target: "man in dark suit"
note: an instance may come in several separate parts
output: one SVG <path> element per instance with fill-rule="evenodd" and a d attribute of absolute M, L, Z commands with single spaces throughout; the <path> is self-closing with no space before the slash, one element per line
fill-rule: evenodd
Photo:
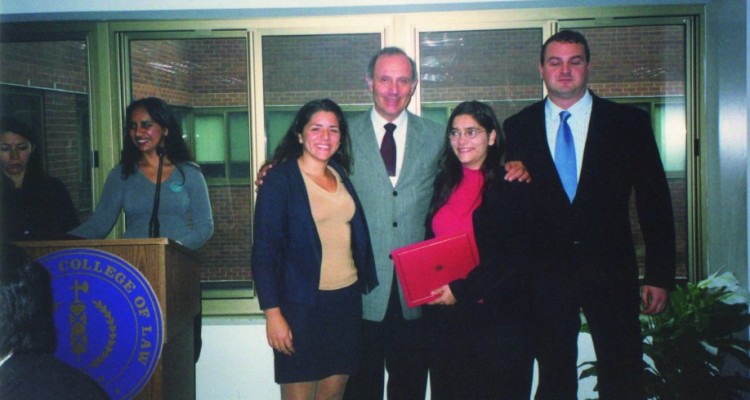
<path fill-rule="evenodd" d="M 533 316 L 536 323 L 534 349 L 539 366 L 539 380 L 536 399 L 577 399 L 577 338 L 581 323 L 579 313 L 582 309 L 590 328 L 597 358 L 598 387 L 601 399 L 641 399 L 645 397 L 643 386 L 642 341 L 638 314 L 659 314 L 668 303 L 668 290 L 674 287 L 675 254 L 674 224 L 669 189 L 648 116 L 645 112 L 599 98 L 587 89 L 590 53 L 585 37 L 575 31 L 561 31 L 548 39 L 542 47 L 539 70 L 548 92 L 548 98 L 532 105 L 507 119 L 504 124 L 509 159 L 522 161 L 532 177 L 539 234 L 537 257 L 538 278 L 533 294 Z M 639 292 L 638 270 L 630 224 L 629 201 L 633 190 L 646 247 L 644 283 Z"/>

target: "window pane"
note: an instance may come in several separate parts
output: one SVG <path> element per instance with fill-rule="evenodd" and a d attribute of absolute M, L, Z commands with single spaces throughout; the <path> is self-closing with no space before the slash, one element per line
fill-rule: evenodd
<path fill-rule="evenodd" d="M 249 163 L 250 159 L 249 124 L 248 116 L 246 112 L 240 113 L 228 113 L 229 121 L 230 153 L 230 178 L 250 178 L 250 170 L 246 167 Z"/>
<path fill-rule="evenodd" d="M 196 160 L 202 167 L 207 178 L 217 178 L 226 177 L 225 160 L 226 144 L 224 128 L 225 125 L 223 115 L 195 115 L 195 144 Z"/>
<path fill-rule="evenodd" d="M 161 97 L 171 105 L 179 108 L 185 132 L 209 185 L 209 191 L 215 226 L 213 237 L 200 251 L 203 261 L 202 280 L 232 280 L 249 279 L 251 236 L 251 202 L 255 189 L 250 180 L 248 113 L 243 110 L 243 117 L 227 117 L 229 110 L 248 109 L 248 65 L 247 42 L 245 37 L 194 39 L 139 39 L 129 41 L 130 53 L 131 95 L 134 99 L 149 96 Z M 162 32 L 160 38 L 167 34 Z"/>
<path fill-rule="evenodd" d="M 475 99 L 484 101 L 492 105 L 501 121 L 542 96 L 542 86 L 539 78 L 538 67 L 539 49 L 542 42 L 542 29 L 509 29 L 497 30 L 439 32 L 420 32 L 420 65 L 423 115 L 440 123 L 446 123 L 452 107 L 462 101 Z"/>
<path fill-rule="evenodd" d="M 668 104 L 657 104 L 654 111 L 655 130 L 657 133 L 658 144 L 660 149 L 663 163 L 667 172 L 684 173 L 686 166 L 686 140 L 685 109 L 684 104 L 680 103 Z"/>
<path fill-rule="evenodd" d="M 319 98 L 329 98 L 336 102 L 344 109 L 351 109 L 353 105 L 371 104 L 371 98 L 364 79 L 370 57 L 381 48 L 380 34 L 342 34 L 334 35 L 263 36 L 263 72 L 267 147 L 266 151 L 269 157 L 291 123 L 295 113 L 305 102 Z"/>
<path fill-rule="evenodd" d="M 686 52 L 685 25 L 661 25 L 656 26 L 602 27 L 577 29 L 585 35 L 591 48 L 592 62 L 589 85 L 592 90 L 600 96 L 627 103 L 635 102 L 649 104 L 656 138 L 667 174 L 671 192 L 677 238 L 677 276 L 684 278 L 688 275 L 687 254 L 687 201 L 686 148 L 687 139 L 685 107 L 686 67 Z M 639 227 L 633 201 L 631 201 L 631 218 L 639 261 L 642 269 L 645 255 L 645 247 Z"/>
<path fill-rule="evenodd" d="M 291 111 L 277 110 L 268 106 L 266 109 L 265 123 L 266 129 L 266 154 L 269 159 L 293 121 L 296 111 Z"/>
<path fill-rule="evenodd" d="M 47 173 L 61 180 L 69 191 L 81 218 L 86 219 L 91 211 L 93 198 L 91 173 L 89 109 L 88 48 L 86 40 L 75 40 L 34 42 L 4 42 L 0 44 L 0 114 L 15 116 L 31 125 L 37 136 Z"/>
<path fill-rule="evenodd" d="M 224 129 L 224 119 L 223 115 L 195 115 L 195 128 L 196 158 L 199 163 L 206 162 L 221 162 L 225 161 L 226 141 Z"/>

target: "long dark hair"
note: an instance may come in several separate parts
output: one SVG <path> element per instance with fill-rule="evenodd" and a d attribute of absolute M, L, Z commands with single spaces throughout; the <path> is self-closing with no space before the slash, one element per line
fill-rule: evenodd
<path fill-rule="evenodd" d="M 432 217 L 448 200 L 453 191 L 460 183 L 463 177 L 462 164 L 453 151 L 450 141 L 449 135 L 452 129 L 452 124 L 456 117 L 463 115 L 468 115 L 475 119 L 486 131 L 488 136 L 493 130 L 497 133 L 494 145 L 489 145 L 487 155 L 480 169 L 485 176 L 485 182 L 490 182 L 502 173 L 502 165 L 504 157 L 504 141 L 501 128 L 495 113 L 490 106 L 479 101 L 474 100 L 460 103 L 452 112 L 447 123 L 443 148 L 439 163 L 440 173 L 435 185 L 435 189 L 428 215 L 428 224 Z"/>
<path fill-rule="evenodd" d="M 314 114 L 321 111 L 334 113 L 338 120 L 340 136 L 340 143 L 338 149 L 331 159 L 341 166 L 348 175 L 351 169 L 351 147 L 348 126 L 342 110 L 335 102 L 329 99 L 317 99 L 308 102 L 300 108 L 285 135 L 275 150 L 271 163 L 275 165 L 288 160 L 296 159 L 302 155 L 303 151 L 303 147 L 299 140 L 298 135 L 302 133 Z"/>
<path fill-rule="evenodd" d="M 183 132 L 178 121 L 169 108 L 166 102 L 159 98 L 153 97 L 149 97 L 133 101 L 126 109 L 126 113 L 124 127 L 123 149 L 121 155 L 122 175 L 122 179 L 127 179 L 129 175 L 135 174 L 136 167 L 141 157 L 141 153 L 132 140 L 129 135 L 129 126 L 132 115 L 136 110 L 142 108 L 149 114 L 150 118 L 160 126 L 163 131 L 169 131 L 168 135 L 163 137 L 163 143 L 166 154 L 171 162 L 177 166 L 182 163 L 192 163 L 194 160 L 188 147 L 183 137 Z"/>
<path fill-rule="evenodd" d="M 42 150 L 36 133 L 30 125 L 23 121 L 13 116 L 3 116 L 0 120 L 0 135 L 10 132 L 21 136 L 31 144 L 33 149 L 26 164 L 24 175 L 24 181 L 31 181 L 45 176 L 42 157 Z"/>

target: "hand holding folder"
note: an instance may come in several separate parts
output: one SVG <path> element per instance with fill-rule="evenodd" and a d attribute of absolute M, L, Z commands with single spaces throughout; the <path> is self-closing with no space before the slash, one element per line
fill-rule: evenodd
<path fill-rule="evenodd" d="M 414 307 L 428 303 L 437 298 L 438 294 L 433 296 L 432 291 L 454 280 L 465 278 L 468 274 L 479 262 L 478 252 L 474 240 L 466 233 L 440 237 L 420 242 L 393 250 L 390 255 L 395 264 L 397 275 L 409 307 Z"/>

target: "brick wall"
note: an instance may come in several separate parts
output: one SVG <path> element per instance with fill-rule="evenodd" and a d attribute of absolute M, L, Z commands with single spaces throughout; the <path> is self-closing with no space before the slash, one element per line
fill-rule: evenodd
<path fill-rule="evenodd" d="M 346 35 L 278 36 L 263 38 L 263 69 L 264 96 L 266 105 L 301 105 L 309 100 L 328 97 L 341 104 L 366 104 L 371 102 L 371 96 L 368 91 L 364 80 L 371 55 L 381 47 L 380 36 L 376 34 L 352 34 Z"/>

